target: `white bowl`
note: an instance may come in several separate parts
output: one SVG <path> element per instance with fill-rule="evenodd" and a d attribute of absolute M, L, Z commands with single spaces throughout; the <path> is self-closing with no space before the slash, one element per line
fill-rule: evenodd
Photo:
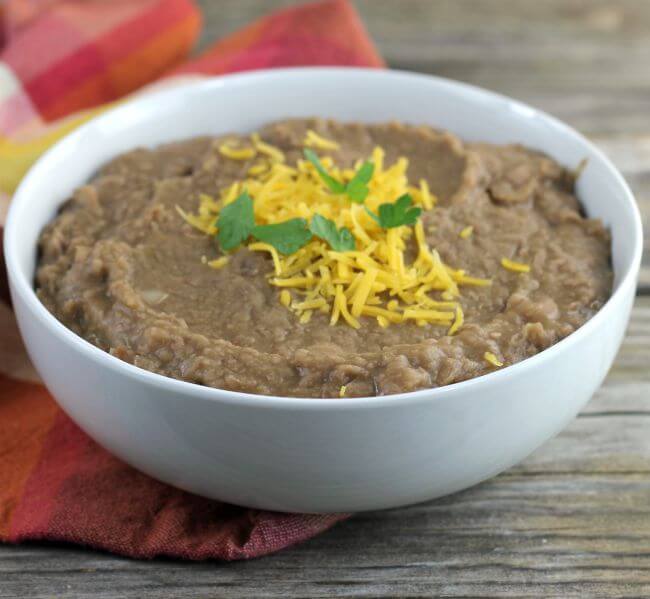
<path fill-rule="evenodd" d="M 389 71 L 309 67 L 218 77 L 131 100 L 71 133 L 39 160 L 23 181 L 13 199 L 6 228 L 5 251 L 14 306 L 27 348 L 43 380 L 60 405 L 88 434 L 120 458 L 152 476 L 198 494 L 241 505 L 285 511 L 323 512 L 369 510 L 418 502 L 460 490 L 509 468 L 563 428 L 587 401 L 605 377 L 622 340 L 635 293 L 642 248 L 641 221 L 633 196 L 617 170 L 599 150 L 568 126 L 524 104 L 466 85 L 433 77 Z M 575 167 L 585 157 L 590 160 L 578 183 L 578 193 L 590 216 L 602 218 L 612 231 L 615 290 L 605 307 L 580 329 L 546 351 L 500 371 L 446 387 L 391 396 L 337 400 L 302 399 L 261 396 L 212 389 L 164 377 L 129 365 L 91 345 L 60 324 L 40 303 L 33 290 L 37 237 L 63 200 L 111 158 L 138 145 L 150 145 L 200 135 L 253 130 L 274 119 L 317 115 L 345 120 L 376 121 L 398 120 L 446 128 L 466 139 L 501 143 L 518 142 L 545 152 L 564 165 Z"/>

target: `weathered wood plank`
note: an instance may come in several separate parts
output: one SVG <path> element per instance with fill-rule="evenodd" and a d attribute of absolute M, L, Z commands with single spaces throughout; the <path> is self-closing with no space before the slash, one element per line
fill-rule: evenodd
<path fill-rule="evenodd" d="M 646 293 L 650 292 L 650 123 L 644 133 L 636 135 L 602 135 L 592 136 L 592 140 L 606 153 L 623 174 L 636 198 L 642 217 L 644 228 L 644 248 L 643 261 L 639 281 L 641 291 Z"/>
<path fill-rule="evenodd" d="M 625 383 L 629 384 L 650 382 L 650 298 L 646 296 L 638 296 L 636 299 L 626 337 L 611 371 L 608 376 L 607 383 Z M 640 392 L 638 401 L 645 401 L 645 399 Z"/>
<path fill-rule="evenodd" d="M 399 510 L 362 514 L 304 545 L 258 561 L 228 565 L 130 562 L 94 553 L 59 549 L 11 548 L 2 551 L 0 597 L 22 596 L 27 584 L 30 597 L 156 597 L 163 593 L 167 597 L 217 596 L 222 597 L 429 597 L 433 596 L 466 597 L 641 597 L 650 595 L 650 554 L 647 543 L 650 532 L 650 483 L 647 476 L 573 475 L 563 477 L 543 475 L 536 477 L 505 476 L 468 491 L 437 502 Z"/>

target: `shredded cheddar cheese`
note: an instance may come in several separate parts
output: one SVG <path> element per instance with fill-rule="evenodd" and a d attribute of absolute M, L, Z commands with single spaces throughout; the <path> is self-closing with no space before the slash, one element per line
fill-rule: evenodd
<path fill-rule="evenodd" d="M 272 162 L 281 163 L 285 162 L 285 157 L 283 152 L 279 149 L 262 141 L 258 134 L 254 133 L 251 137 L 254 147 L 258 152 L 267 156 Z"/>
<path fill-rule="evenodd" d="M 464 315 L 462 309 L 460 305 L 456 305 L 455 319 L 448 332 L 449 335 L 452 335 L 456 333 L 464 323 Z"/>
<path fill-rule="evenodd" d="M 260 225 L 274 224 L 297 218 L 309 220 L 318 214 L 334 222 L 338 228 L 346 227 L 354 238 L 355 250 L 337 252 L 317 236 L 291 255 L 282 255 L 271 244 L 248 241 L 248 250 L 269 253 L 274 271 L 267 276 L 269 284 L 279 288 L 279 303 L 296 314 L 301 323 L 308 323 L 316 313 L 328 314 L 331 326 L 341 322 L 358 329 L 366 318 L 373 318 L 382 327 L 408 322 L 446 327 L 452 335 L 462 326 L 464 317 L 460 302 L 461 288 L 468 285 L 483 286 L 491 284 L 490 280 L 473 277 L 444 263 L 435 248 L 429 247 L 421 219 L 412 227 L 405 225 L 383 229 L 366 211 L 376 213 L 380 204 L 393 202 L 403 194 L 409 194 L 415 205 L 427 210 L 435 207 L 436 199 L 423 179 L 414 187 L 407 179 L 408 160 L 401 156 L 393 165 L 385 165 L 385 151 L 377 146 L 369 158 L 375 166 L 364 205 L 354 203 L 343 194 L 335 194 L 326 186 L 313 164 L 306 160 L 298 160 L 294 166 L 287 165 L 284 153 L 253 134 L 251 140 L 253 154 L 245 159 L 257 156 L 262 160 L 248 169 L 247 178 L 221 190 L 217 199 L 201 194 L 197 214 L 188 214 L 179 208 L 179 213 L 191 225 L 207 235 L 216 235 L 215 223 L 221 209 L 234 201 L 244 189 L 253 200 L 255 222 Z M 340 168 L 326 155 L 319 159 L 330 176 L 345 184 L 353 178 L 362 161 L 353 168 Z M 305 144 L 322 149 L 334 149 L 335 143 L 308 130 Z M 225 145 L 225 150 L 236 160 L 241 160 L 243 149 Z M 220 268 L 228 261 L 225 256 L 208 263 L 214 268 Z"/>
<path fill-rule="evenodd" d="M 489 352 L 485 352 L 484 354 L 484 358 L 486 362 L 487 362 L 493 366 L 499 368 L 503 366 L 503 362 L 499 361 L 497 357 L 493 353 Z"/>
<path fill-rule="evenodd" d="M 279 254 L 275 248 L 269 244 L 260 242 L 256 242 L 258 243 L 253 243 L 248 246 L 249 249 L 255 251 L 264 251 L 269 253 L 273 261 L 275 273 L 279 277 L 282 273 L 282 267 Z"/>
<path fill-rule="evenodd" d="M 215 269 L 219 269 L 226 265 L 229 260 L 229 256 L 222 256 L 218 258 L 207 262 L 208 266 Z"/>
<path fill-rule="evenodd" d="M 346 392 L 346 385 L 344 385 L 340 387 L 339 393 L 339 397 L 344 397 Z"/>
<path fill-rule="evenodd" d="M 309 129 L 306 134 L 304 142 L 304 146 L 309 147 L 325 150 L 339 150 L 339 144 L 332 140 L 327 139 L 319 135 L 315 132 L 313 130 Z"/>
<path fill-rule="evenodd" d="M 459 235 L 462 239 L 466 239 L 470 237 L 473 233 L 473 226 L 468 226 L 466 227 L 460 231 Z"/>
<path fill-rule="evenodd" d="M 253 158 L 256 154 L 256 150 L 251 147 L 246 147 L 240 148 L 234 147 L 227 142 L 225 142 L 219 146 L 219 152 L 224 156 L 231 159 L 236 160 L 245 160 Z"/>
<path fill-rule="evenodd" d="M 291 296 L 290 292 L 286 290 L 282 290 L 280 293 L 280 301 L 282 305 L 288 308 L 290 306 L 291 302 Z"/>
<path fill-rule="evenodd" d="M 432 209 L 435 202 L 435 197 L 431 194 L 427 181 L 421 178 L 420 182 L 420 186 L 421 202 L 425 210 L 429 210 Z"/>
<path fill-rule="evenodd" d="M 258 162 L 249 168 L 248 173 L 249 176 L 253 176 L 260 175 L 266 172 L 269 168 L 269 164 L 266 162 Z"/>
<path fill-rule="evenodd" d="M 501 260 L 501 265 L 506 269 L 515 272 L 522 273 L 526 273 L 530 272 L 530 266 L 527 264 L 516 262 L 504 257 Z"/>

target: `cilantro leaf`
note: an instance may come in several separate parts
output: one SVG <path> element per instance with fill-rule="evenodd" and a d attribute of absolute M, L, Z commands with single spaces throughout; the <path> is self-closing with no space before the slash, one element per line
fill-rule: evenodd
<path fill-rule="evenodd" d="M 287 255 L 294 253 L 309 242 L 312 238 L 312 234 L 307 227 L 307 223 L 305 219 L 299 218 L 295 218 L 279 223 L 253 226 L 251 233 L 257 240 L 272 245 L 276 250 L 282 254 Z"/>
<path fill-rule="evenodd" d="M 414 225 L 422 211 L 420 207 L 412 207 L 412 197 L 408 194 L 403 194 L 393 203 L 384 203 L 379 206 L 379 212 L 378 216 L 366 208 L 366 212 L 383 228 L 392 228 L 404 225 Z"/>
<path fill-rule="evenodd" d="M 324 240 L 336 251 L 351 251 L 355 249 L 355 241 L 352 234 L 348 228 L 343 227 L 338 230 L 335 222 L 319 214 L 315 214 L 311 220 L 310 231 L 316 236 Z"/>
<path fill-rule="evenodd" d="M 368 184 L 371 179 L 374 172 L 374 165 L 371 161 L 363 163 L 352 179 L 346 184 L 339 181 L 330 175 L 322 164 L 314 151 L 305 147 L 304 152 L 305 157 L 315 167 L 321 178 L 332 192 L 336 194 L 341 194 L 346 193 L 352 202 L 363 203 L 369 193 Z"/>
<path fill-rule="evenodd" d="M 345 192 L 345 185 L 330 175 L 324 167 L 315 152 L 312 149 L 304 148 L 304 155 L 307 160 L 312 163 L 322 179 L 332 192 L 336 194 L 341 194 Z"/>
<path fill-rule="evenodd" d="M 245 190 L 233 202 L 225 206 L 220 212 L 216 222 L 217 230 L 217 238 L 221 247 L 225 251 L 232 250 L 241 244 L 249 237 L 254 226 L 253 200 Z"/>
<path fill-rule="evenodd" d="M 358 203 L 363 203 L 369 193 L 368 184 L 371 179 L 374 172 L 374 164 L 371 162 L 364 162 L 354 176 L 346 186 L 346 193 L 353 202 Z"/>

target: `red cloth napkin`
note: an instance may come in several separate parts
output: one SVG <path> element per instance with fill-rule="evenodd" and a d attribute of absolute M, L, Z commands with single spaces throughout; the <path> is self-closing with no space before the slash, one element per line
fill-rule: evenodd
<path fill-rule="evenodd" d="M 197 34 L 201 16 L 191 0 L 112 0 L 106 3 L 83 0 L 12 0 L 0 6 L 0 226 L 14 186 L 34 159 L 60 136 L 89 116 L 70 113 L 95 107 L 119 97 L 160 76 L 181 73 L 215 74 L 257 68 L 316 64 L 382 66 L 382 62 L 368 38 L 356 13 L 346 0 L 329 0 L 276 12 L 217 43 L 203 55 L 180 66 Z M 69 541 L 139 558 L 162 556 L 192 559 L 243 559 L 264 555 L 306 539 L 326 529 L 346 516 L 283 514 L 243 508 L 201 498 L 160 483 L 120 462 L 87 437 L 56 405 L 32 369 L 22 347 L 10 307 L 0 300 L 0 541 L 46 540 Z M 5 292 L 4 267 L 0 264 L 0 293 Z"/>

